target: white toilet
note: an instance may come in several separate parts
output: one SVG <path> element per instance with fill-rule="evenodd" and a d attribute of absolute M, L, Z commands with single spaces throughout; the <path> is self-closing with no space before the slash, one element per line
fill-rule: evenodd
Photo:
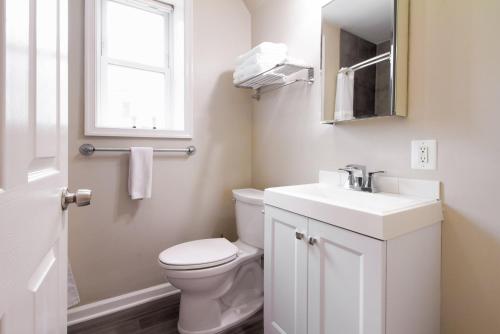
<path fill-rule="evenodd" d="M 181 334 L 209 334 L 216 333 L 233 326 L 246 319 L 261 309 L 263 305 L 263 273 L 261 261 L 263 251 L 264 233 L 263 192 L 255 189 L 232 190 L 235 203 L 237 229 L 239 240 L 233 243 L 224 238 L 220 238 L 197 240 L 184 243 L 168 248 L 159 255 L 159 263 L 165 269 L 168 281 L 175 287 L 181 290 L 181 297 L 178 329 Z"/>

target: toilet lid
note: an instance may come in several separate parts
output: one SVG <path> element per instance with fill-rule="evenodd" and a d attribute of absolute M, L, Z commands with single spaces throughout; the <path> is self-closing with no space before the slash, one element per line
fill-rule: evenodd
<path fill-rule="evenodd" d="M 168 269 L 180 270 L 199 269 L 217 266 L 234 260 L 237 256 L 238 249 L 235 245 L 224 238 L 213 238 L 211 239 L 204 239 L 192 241 L 176 245 L 165 250 L 159 255 L 159 260 L 164 267 Z"/>

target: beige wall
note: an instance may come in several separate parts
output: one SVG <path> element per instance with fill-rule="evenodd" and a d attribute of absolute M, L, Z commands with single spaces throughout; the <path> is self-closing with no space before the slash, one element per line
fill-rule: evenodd
<path fill-rule="evenodd" d="M 309 88 L 304 85 L 291 86 L 263 96 L 261 101 L 254 104 L 253 123 L 253 161 L 252 165 L 253 185 L 259 187 L 314 182 L 319 169 L 331 170 L 349 163 L 367 164 L 371 169 L 383 169 L 394 175 L 441 180 L 445 207 L 445 221 L 443 228 L 442 334 L 498 333 L 500 326 L 500 217 L 498 208 L 500 203 L 500 178 L 497 174 L 500 169 L 500 64 L 499 20 L 500 2 L 491 0 L 470 1 L 414 0 L 411 4 L 409 79 L 409 117 L 405 119 L 381 119 L 337 126 L 320 125 L 320 85 L 316 84 Z M 252 39 L 254 44 L 264 41 L 285 42 L 290 46 L 291 54 L 319 67 L 320 41 L 320 12 L 316 1 L 304 0 L 274 0 L 249 2 L 252 10 Z M 410 170 L 410 143 L 412 139 L 438 139 L 438 170 L 430 172 Z"/>
<path fill-rule="evenodd" d="M 232 68 L 235 57 L 250 48 L 250 15 L 241 0 L 194 0 L 194 140 L 107 139 L 83 136 L 83 0 L 70 0 L 70 98 L 69 151 L 70 189 L 89 188 L 94 191 L 91 207 L 70 209 L 70 258 L 82 299 L 83 304 L 165 282 L 156 258 L 160 251 L 174 244 L 194 239 L 218 236 L 222 233 L 231 237 L 235 236 L 231 189 L 249 186 L 251 179 L 251 105 L 248 93 L 232 87 Z M 198 149 L 197 154 L 188 159 L 181 155 L 159 154 L 155 156 L 153 195 L 151 200 L 131 201 L 127 195 L 128 156 L 124 154 L 98 154 L 88 159 L 78 155 L 78 146 L 86 141 L 98 146 L 127 146 L 184 147 L 193 143 Z"/>
<path fill-rule="evenodd" d="M 230 189 L 249 185 L 251 176 L 255 187 L 314 182 L 320 169 L 332 170 L 351 162 L 367 164 L 372 169 L 385 169 L 392 175 L 442 180 L 445 209 L 445 222 L 443 226 L 443 334 L 496 333 L 500 327 L 500 223 L 496 208 L 499 202 L 500 136 L 497 129 L 500 122 L 500 45 L 498 41 L 500 2 L 491 0 L 469 1 L 413 0 L 411 8 L 409 103 L 409 117 L 405 119 L 383 119 L 336 126 L 321 125 L 320 85 L 295 85 L 263 96 L 260 102 L 255 102 L 252 115 L 247 92 L 231 88 L 231 71 L 234 57 L 248 49 L 250 42 L 250 17 L 239 0 L 195 0 L 195 140 L 199 153 L 186 160 L 179 156 L 156 155 L 153 200 L 132 203 L 126 195 L 127 155 L 100 154 L 86 160 L 76 153 L 79 145 L 86 141 L 103 146 L 152 145 L 166 147 L 184 147 L 192 141 L 84 138 L 83 130 L 83 0 L 72 0 L 70 32 L 70 188 L 88 187 L 94 189 L 94 201 L 91 207 L 70 210 L 70 257 L 84 303 L 116 295 L 160 283 L 164 280 L 156 262 L 157 252 L 178 242 L 225 233 L 235 237 Z M 266 40 L 287 42 L 293 56 L 300 57 L 319 68 L 320 9 L 309 0 L 245 0 L 252 12 L 252 44 Z M 414 171 L 410 169 L 410 140 L 414 139 L 438 139 L 438 170 L 434 172 Z"/>

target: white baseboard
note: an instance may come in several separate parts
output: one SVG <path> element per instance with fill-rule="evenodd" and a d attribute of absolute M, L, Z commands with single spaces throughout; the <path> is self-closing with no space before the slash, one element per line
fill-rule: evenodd
<path fill-rule="evenodd" d="M 158 285 L 140 290 L 88 304 L 72 308 L 68 312 L 68 326 L 76 324 L 110 314 L 136 306 L 165 297 L 178 293 L 180 291 L 168 283 Z"/>

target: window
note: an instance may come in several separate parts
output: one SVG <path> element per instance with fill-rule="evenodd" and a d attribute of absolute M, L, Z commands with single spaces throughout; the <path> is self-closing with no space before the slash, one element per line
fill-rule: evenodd
<path fill-rule="evenodd" d="M 190 65 L 190 50 L 187 49 L 189 36 L 190 6 L 187 1 L 131 0 L 88 0 L 86 4 L 86 88 L 85 135 L 144 137 L 190 138 L 192 134 L 192 120 L 189 73 Z"/>

